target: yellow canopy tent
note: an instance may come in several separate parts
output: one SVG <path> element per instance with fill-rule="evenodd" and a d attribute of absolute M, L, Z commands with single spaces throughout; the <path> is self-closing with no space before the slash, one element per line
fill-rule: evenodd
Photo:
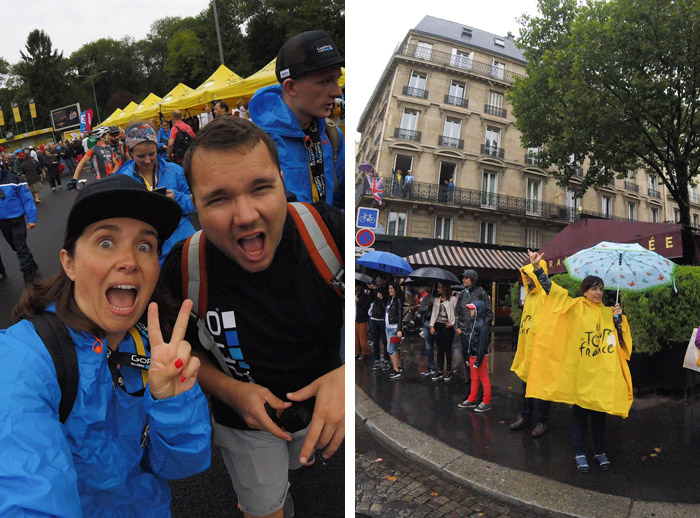
<path fill-rule="evenodd" d="M 146 119 L 149 119 L 153 117 L 157 117 L 159 113 L 163 110 L 163 105 L 173 102 L 176 102 L 193 92 L 193 89 L 183 83 L 179 83 L 175 87 L 166 94 L 157 103 L 146 109 L 142 112 L 142 116 Z"/>
<path fill-rule="evenodd" d="M 236 101 L 241 98 L 250 99 L 258 89 L 278 83 L 275 72 L 276 66 L 276 58 L 255 73 L 243 80 L 220 90 L 217 98 L 219 99 Z M 339 85 L 344 86 L 345 82 L 345 69 L 341 68 L 342 74 L 339 80 Z"/>
<path fill-rule="evenodd" d="M 111 121 L 115 119 L 119 116 L 123 110 L 121 108 L 117 108 L 109 117 L 100 123 L 102 125 L 111 125 L 112 123 Z M 94 124 L 93 127 L 97 127 Z"/>
<path fill-rule="evenodd" d="M 126 119 L 120 124 L 126 125 L 132 121 L 141 120 L 147 120 L 151 117 L 146 114 L 152 110 L 153 106 L 158 105 L 162 98 L 154 94 L 150 93 L 134 110 L 127 114 Z"/>
<path fill-rule="evenodd" d="M 183 110 L 189 108 L 203 107 L 209 102 L 214 99 L 221 99 L 222 97 L 219 92 L 242 80 L 242 78 L 230 70 L 222 64 L 208 79 L 187 95 L 179 99 L 175 99 L 161 105 L 163 112 L 170 114 L 173 110 L 178 109 Z"/>
<path fill-rule="evenodd" d="M 128 114 L 135 110 L 139 105 L 132 101 L 113 119 L 109 123 L 109 125 L 116 125 L 118 126 L 128 121 Z M 99 126 L 106 126 L 105 121 Z"/>

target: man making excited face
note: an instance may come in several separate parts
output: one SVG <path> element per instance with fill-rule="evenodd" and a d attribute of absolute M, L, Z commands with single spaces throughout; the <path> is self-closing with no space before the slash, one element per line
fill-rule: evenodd
<path fill-rule="evenodd" d="M 344 370 L 339 355 L 343 301 L 320 277 L 303 243 L 293 219 L 287 215 L 283 174 L 280 170 L 276 147 L 268 135 L 249 121 L 236 117 L 219 117 L 201 129 L 185 157 L 184 169 L 206 241 L 205 252 L 207 295 L 206 326 L 225 357 L 228 372 L 218 368 L 216 361 L 203 349 L 194 352 L 202 361 L 199 383 L 212 397 L 215 443 L 220 446 L 241 508 L 246 516 L 293 517 L 293 506 L 288 490 L 288 471 L 312 462 L 315 448 L 327 458 L 334 454 L 344 438 Z M 182 245 L 175 245 L 162 267 L 163 279 L 175 297 L 182 299 Z M 343 251 L 343 213 L 321 202 L 314 204 L 342 255 Z M 308 410 L 309 424 L 293 434 L 274 423 L 272 417 L 293 405 Z M 188 338 L 194 345 L 199 342 L 196 327 L 191 324 Z"/>

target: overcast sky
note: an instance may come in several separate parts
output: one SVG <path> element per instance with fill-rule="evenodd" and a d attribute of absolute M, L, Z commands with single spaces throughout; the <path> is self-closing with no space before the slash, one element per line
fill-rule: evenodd
<path fill-rule="evenodd" d="M 3 0 L 3 21 L 0 33 L 0 55 L 13 65 L 20 60 L 20 50 L 26 53 L 25 48 L 28 35 L 33 29 L 41 29 L 50 36 L 54 48 L 62 51 L 65 58 L 85 44 L 103 37 L 118 39 L 128 35 L 137 40 L 145 38 L 153 22 L 167 16 L 195 16 L 207 7 L 209 0 L 169 0 L 165 2 L 149 0 L 119 0 L 114 2 L 97 0 L 73 0 L 66 2 L 58 2 L 54 0 Z"/>
<path fill-rule="evenodd" d="M 537 0 L 427 0 L 419 2 L 388 0 L 348 0 L 346 14 L 346 62 L 353 64 L 347 75 L 349 83 L 346 87 L 347 109 L 347 121 L 346 130 L 349 140 L 360 140 L 355 128 L 360 116 L 393 52 L 409 30 L 415 27 L 426 14 L 483 30 L 497 35 L 506 36 L 509 31 L 517 36 L 519 27 L 516 19 L 525 13 L 538 15 Z"/>

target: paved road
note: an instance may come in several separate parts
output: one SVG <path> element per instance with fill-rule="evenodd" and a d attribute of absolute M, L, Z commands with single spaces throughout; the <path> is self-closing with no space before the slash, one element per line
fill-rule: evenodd
<path fill-rule="evenodd" d="M 355 497 L 357 517 L 363 516 L 387 518 L 452 518 L 475 517 L 506 518 L 524 518 L 533 516 L 512 509 L 441 478 L 434 473 L 390 452 L 388 448 L 375 440 L 362 425 L 355 424 Z"/>
<path fill-rule="evenodd" d="M 174 518 L 215 518 L 219 516 L 230 518 L 238 518 L 243 516 L 236 508 L 236 499 L 218 449 L 213 447 L 212 467 L 204 473 L 185 480 L 171 482 L 173 493 L 173 503 L 172 510 Z M 300 517 L 317 517 L 332 518 L 343 515 L 344 495 L 344 446 L 332 458 L 324 463 L 319 455 L 316 462 L 312 467 L 300 469 L 290 474 L 291 489 L 295 504 L 296 515 Z M 54 275 L 60 266 L 59 253 L 62 244 L 67 215 L 76 196 L 76 192 L 62 190 L 52 192 L 46 181 L 40 194 L 41 202 L 38 206 L 38 225 L 28 232 L 28 244 L 40 268 L 39 273 L 45 277 Z M 0 253 L 9 277 L 0 283 L 0 329 L 12 324 L 11 313 L 12 309 L 21 296 L 24 286 L 17 258 L 5 241 L 0 236 Z M 83 174 L 84 178 L 94 181 L 90 174 Z M 63 185 L 68 181 L 64 176 Z"/>

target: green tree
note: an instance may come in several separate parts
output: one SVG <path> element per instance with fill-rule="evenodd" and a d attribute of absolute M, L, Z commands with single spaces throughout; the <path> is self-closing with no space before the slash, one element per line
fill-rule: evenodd
<path fill-rule="evenodd" d="M 13 67 L 13 71 L 18 77 L 21 83 L 14 96 L 16 102 L 21 106 L 26 106 L 29 98 L 33 98 L 35 102 L 37 111 L 37 118 L 34 123 L 42 128 L 50 123 L 50 110 L 63 106 L 63 95 L 67 85 L 65 79 L 66 64 L 62 54 L 52 48 L 52 43 L 50 38 L 43 30 L 34 29 L 28 36 L 24 51 L 20 51 L 21 61 Z M 29 111 L 27 107 L 26 116 L 29 117 Z M 31 128 L 31 119 L 27 119 L 29 123 Z M 24 110 L 21 118 L 24 120 Z"/>
<path fill-rule="evenodd" d="M 554 167 L 552 173 L 560 185 L 567 185 L 577 166 L 587 160 L 588 170 L 583 180 L 582 189 L 603 186 L 615 176 L 622 179 L 628 172 L 643 168 L 661 179 L 679 206 L 682 223 L 690 224 L 688 186 L 697 182 L 700 163 L 700 70 L 697 60 L 700 50 L 700 4 L 695 0 L 592 0 L 581 6 L 574 0 L 538 0 L 540 17 L 522 17 L 519 44 L 525 52 L 527 77 L 517 80 L 509 95 L 525 147 L 540 147 L 543 167 Z"/>
<path fill-rule="evenodd" d="M 195 88 L 202 82 L 212 73 L 214 69 L 207 67 L 205 56 L 201 40 L 193 30 L 189 29 L 178 31 L 168 43 L 168 55 L 165 64 L 165 72 L 172 89 L 178 82 L 182 82 Z"/>

